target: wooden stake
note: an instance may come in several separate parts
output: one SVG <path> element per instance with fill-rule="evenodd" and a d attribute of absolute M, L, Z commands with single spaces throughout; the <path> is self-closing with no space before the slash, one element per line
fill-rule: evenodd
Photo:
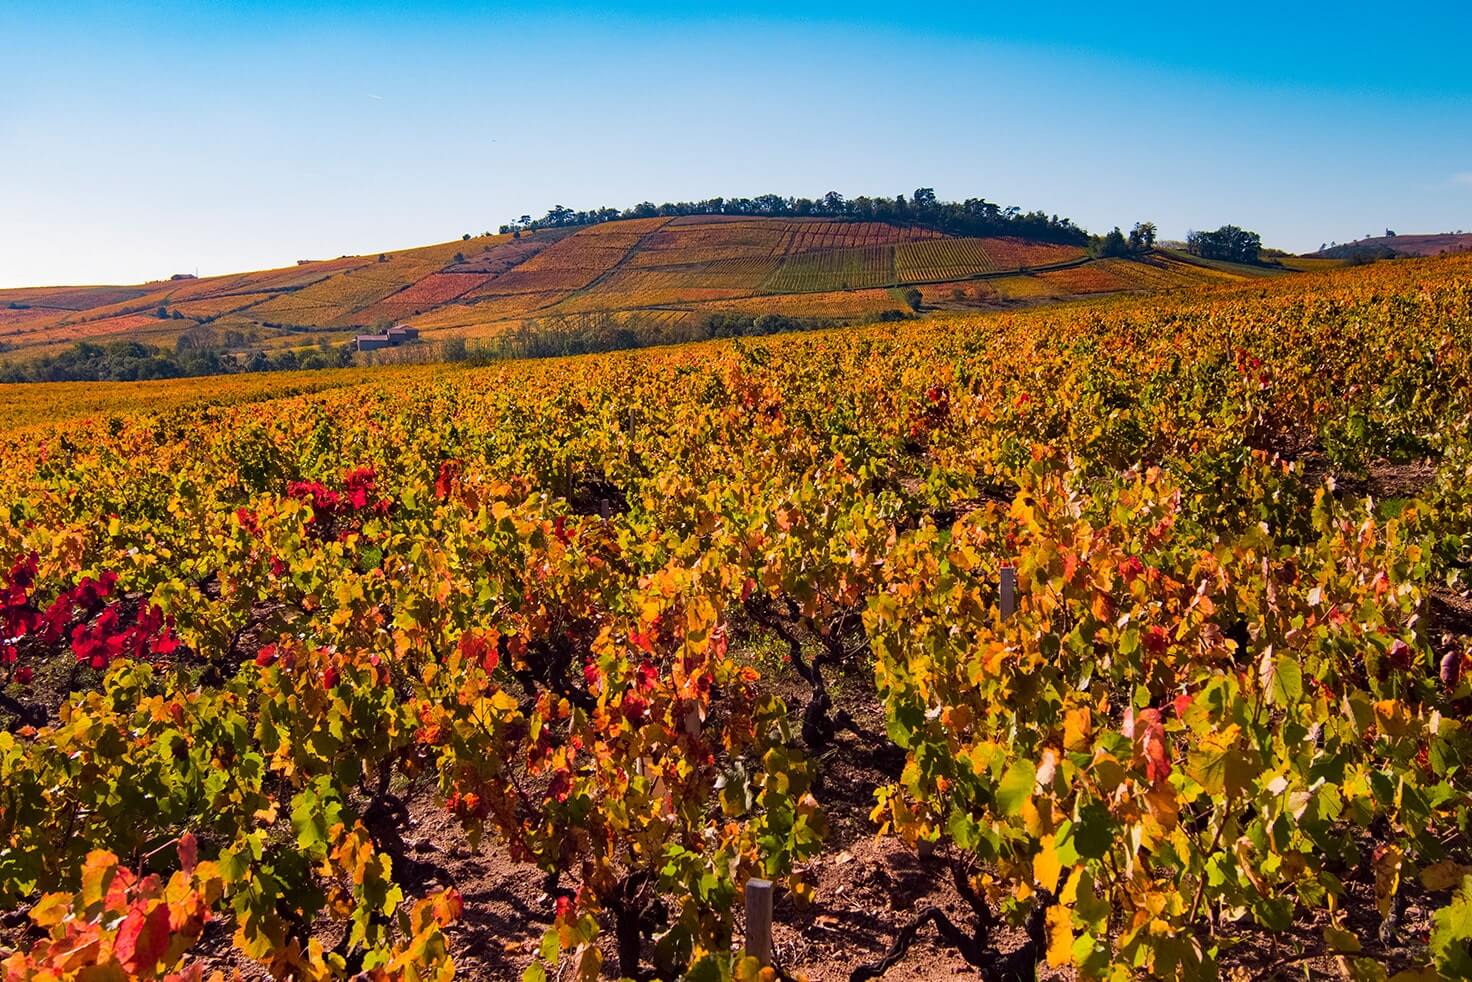
<path fill-rule="evenodd" d="M 1004 621 L 1008 619 L 1015 613 L 1016 605 L 1016 588 L 1017 584 L 1015 568 L 1009 564 L 1000 568 L 1000 607 L 1001 617 Z"/>
<path fill-rule="evenodd" d="M 763 968 L 770 965 L 772 952 L 771 936 L 773 901 L 773 883 L 769 880 L 752 878 L 748 880 L 745 888 L 746 930 L 745 953 L 758 959 Z"/>

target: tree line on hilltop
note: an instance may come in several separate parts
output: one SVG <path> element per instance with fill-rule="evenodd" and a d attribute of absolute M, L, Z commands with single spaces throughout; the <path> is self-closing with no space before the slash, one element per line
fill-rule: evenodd
<path fill-rule="evenodd" d="M 692 202 L 641 203 L 629 209 L 606 207 L 578 211 L 557 204 L 540 219 L 525 215 L 500 227 L 503 234 L 540 229 L 590 225 L 625 219 L 703 215 L 726 215 L 768 217 L 817 217 L 844 220 L 926 225 L 951 234 L 973 236 L 1010 236 L 1064 244 L 1087 245 L 1089 234 L 1070 220 L 1038 210 L 1026 212 L 1015 206 L 1005 207 L 978 197 L 959 202 L 940 201 L 932 188 L 919 188 L 911 196 L 847 198 L 834 190 L 817 199 L 766 194 L 750 198 L 713 198 Z"/>

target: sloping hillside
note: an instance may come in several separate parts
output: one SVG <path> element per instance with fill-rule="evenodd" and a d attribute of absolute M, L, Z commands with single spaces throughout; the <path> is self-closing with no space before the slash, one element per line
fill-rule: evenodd
<path fill-rule="evenodd" d="M 806 218 L 689 216 L 616 221 L 592 226 L 484 236 L 403 251 L 302 262 L 288 268 L 199 279 L 185 278 L 139 285 L 0 290 L 0 340 L 11 359 L 33 357 L 82 341 L 136 340 L 171 347 L 183 340 L 238 350 L 287 348 L 345 341 L 358 332 L 393 324 L 413 324 L 428 338 L 491 337 L 529 319 L 595 314 L 670 323 L 723 313 L 774 314 L 805 318 L 866 319 L 909 308 L 904 289 L 920 287 L 926 307 L 1001 306 L 1094 293 L 1173 288 L 1223 276 L 1159 253 L 1139 260 L 1091 261 L 1081 247 L 1018 239 L 953 237 L 924 226 Z"/>
<path fill-rule="evenodd" d="M 1447 233 L 1382 236 L 1363 239 L 1333 246 L 1312 254 L 1317 258 L 1344 259 L 1364 256 L 1374 258 L 1423 257 L 1437 256 L 1472 251 L 1472 233 Z"/>

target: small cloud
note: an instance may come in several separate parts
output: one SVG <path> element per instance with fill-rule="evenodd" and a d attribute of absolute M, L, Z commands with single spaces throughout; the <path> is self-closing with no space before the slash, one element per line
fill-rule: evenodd
<path fill-rule="evenodd" d="M 379 101 L 383 101 L 383 96 L 371 93 L 367 93 L 368 97 L 371 99 Z M 1460 176 L 1464 176 L 1472 178 L 1472 174 L 1467 175 L 1458 175 Z"/>
<path fill-rule="evenodd" d="M 1472 187 L 1472 171 L 1465 171 L 1453 175 L 1450 184 L 1466 187 Z"/>

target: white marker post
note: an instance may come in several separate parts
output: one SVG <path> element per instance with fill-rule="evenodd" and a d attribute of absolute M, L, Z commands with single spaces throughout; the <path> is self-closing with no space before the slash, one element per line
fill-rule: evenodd
<path fill-rule="evenodd" d="M 771 965 L 772 940 L 773 882 L 769 880 L 752 878 L 747 881 L 745 891 L 746 929 L 745 954 L 756 958 L 763 967 Z"/>
<path fill-rule="evenodd" d="M 1002 621 L 1006 621 L 1015 613 L 1017 580 L 1015 568 L 1009 563 L 1000 568 L 1000 592 L 999 603 Z"/>

